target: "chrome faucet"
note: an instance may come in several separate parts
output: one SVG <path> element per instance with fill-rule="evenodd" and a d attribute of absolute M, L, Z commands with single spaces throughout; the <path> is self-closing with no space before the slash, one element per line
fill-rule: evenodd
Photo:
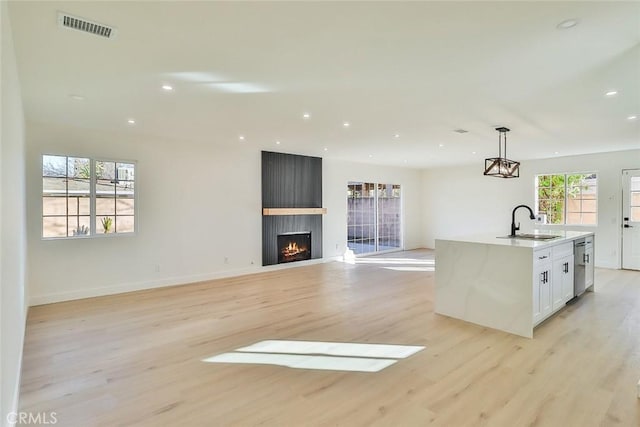
<path fill-rule="evenodd" d="M 518 209 L 522 207 L 528 209 L 530 213 L 530 218 L 531 220 L 535 220 L 536 218 L 534 214 L 532 209 L 526 205 L 518 205 L 513 209 L 512 214 L 511 233 L 508 237 L 516 237 L 516 233 L 520 228 L 520 222 L 516 227 L 515 220 L 515 214 Z"/>

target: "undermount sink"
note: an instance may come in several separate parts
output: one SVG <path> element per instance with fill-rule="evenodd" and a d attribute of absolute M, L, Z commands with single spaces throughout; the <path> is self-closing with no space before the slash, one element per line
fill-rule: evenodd
<path fill-rule="evenodd" d="M 526 240 L 549 240 L 561 237 L 561 236 L 556 235 L 534 234 L 526 234 L 522 233 L 524 234 L 518 234 L 514 236 L 504 236 L 503 238 L 525 239 Z"/>

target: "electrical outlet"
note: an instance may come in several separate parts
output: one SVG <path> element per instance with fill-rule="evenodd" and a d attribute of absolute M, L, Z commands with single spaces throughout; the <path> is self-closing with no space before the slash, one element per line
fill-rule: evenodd
<path fill-rule="evenodd" d="M 546 218 L 546 214 L 538 214 L 537 216 L 536 214 L 535 222 L 539 224 L 545 224 L 547 223 Z"/>
<path fill-rule="evenodd" d="M 228 264 L 229 260 L 228 257 L 224 257 L 224 263 L 227 264 Z"/>

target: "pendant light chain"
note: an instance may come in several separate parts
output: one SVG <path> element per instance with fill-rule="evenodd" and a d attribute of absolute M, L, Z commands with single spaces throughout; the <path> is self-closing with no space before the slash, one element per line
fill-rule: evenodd
<path fill-rule="evenodd" d="M 503 132 L 504 138 L 504 158 L 507 159 L 507 132 Z"/>

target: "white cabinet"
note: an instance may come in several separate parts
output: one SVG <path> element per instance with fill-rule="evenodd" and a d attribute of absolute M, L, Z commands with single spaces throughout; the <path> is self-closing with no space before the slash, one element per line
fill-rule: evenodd
<path fill-rule="evenodd" d="M 553 280 L 552 284 L 553 300 L 553 311 L 555 312 L 564 306 L 574 295 L 574 247 L 573 242 L 569 242 L 554 246 L 551 248 L 553 267 Z"/>
<path fill-rule="evenodd" d="M 552 312 L 552 291 L 551 287 L 552 283 L 552 272 L 551 263 L 547 263 L 544 267 L 541 273 L 540 300 L 541 312 L 543 319 L 549 316 Z"/>
<path fill-rule="evenodd" d="M 552 270 L 551 253 L 548 249 L 534 252 L 534 267 L 533 290 L 533 321 L 534 325 L 542 321 L 552 313 L 552 291 L 551 287 L 552 279 Z"/>
<path fill-rule="evenodd" d="M 563 277 L 562 286 L 562 290 L 564 297 L 564 304 L 570 300 L 574 297 L 574 256 L 572 255 L 565 258 L 566 262 L 566 269 L 565 273 Z"/>
<path fill-rule="evenodd" d="M 573 241 L 548 248 L 534 251 L 533 316 L 534 325 L 539 323 L 565 306 L 566 302 L 573 298 L 574 284 L 574 268 Z"/>
<path fill-rule="evenodd" d="M 554 312 L 561 308 L 573 297 L 574 287 L 574 255 L 568 255 L 557 259 L 554 258 L 552 276 L 553 276 L 552 287 L 553 299 L 552 308 Z"/>
<path fill-rule="evenodd" d="M 542 285 L 544 281 L 543 267 L 534 269 L 533 295 L 533 321 L 534 325 L 538 323 L 542 320 L 542 316 L 541 299 L 540 297 Z"/>
<path fill-rule="evenodd" d="M 594 285 L 594 253 L 593 236 L 586 239 L 584 256 L 585 274 L 585 290 Z"/>

